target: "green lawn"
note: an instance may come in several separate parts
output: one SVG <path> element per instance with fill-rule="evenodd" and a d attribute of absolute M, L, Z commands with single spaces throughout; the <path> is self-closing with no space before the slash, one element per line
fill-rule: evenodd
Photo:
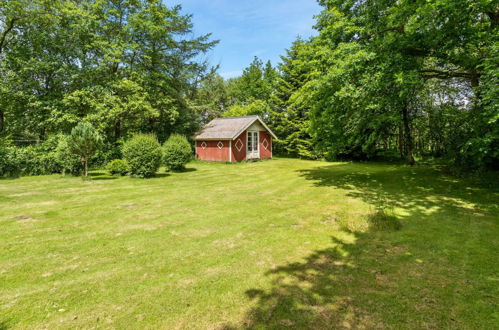
<path fill-rule="evenodd" d="M 160 175 L 152 179 L 107 176 L 104 172 L 94 172 L 91 182 L 57 175 L 0 180 L 0 328 L 133 328 L 228 329 L 245 327 L 264 328 L 479 328 L 490 329 L 499 327 L 499 193 L 479 187 L 468 180 L 458 180 L 431 167 L 412 167 L 366 163 L 334 163 L 276 159 L 271 161 L 237 164 L 191 163 L 187 172 Z"/>

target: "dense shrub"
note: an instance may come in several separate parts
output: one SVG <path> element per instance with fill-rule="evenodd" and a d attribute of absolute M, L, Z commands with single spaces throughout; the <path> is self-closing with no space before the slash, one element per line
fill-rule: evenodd
<path fill-rule="evenodd" d="M 106 165 L 106 170 L 110 172 L 113 176 L 114 175 L 118 174 L 123 176 L 127 174 L 129 171 L 129 166 L 126 160 L 120 159 L 115 159 L 111 161 Z"/>
<path fill-rule="evenodd" d="M 20 174 L 20 168 L 16 164 L 16 149 L 7 145 L 0 145 L 0 177 L 6 176 L 10 177 L 19 176 Z"/>
<path fill-rule="evenodd" d="M 40 175 L 51 174 L 55 173 L 60 172 L 61 168 L 60 164 L 59 164 L 54 152 L 46 151 L 34 146 L 29 146 L 22 148 L 16 148 L 15 153 L 15 160 L 16 164 L 19 168 L 21 175 Z"/>
<path fill-rule="evenodd" d="M 124 158 L 127 160 L 131 174 L 141 177 L 153 177 L 161 165 L 162 153 L 162 149 L 155 135 L 149 134 L 137 134 L 125 143 L 122 150 Z"/>
<path fill-rule="evenodd" d="M 62 171 L 62 167 L 57 157 L 57 155 L 55 151 L 44 153 L 39 151 L 37 160 L 38 160 L 39 167 L 41 170 L 43 174 L 48 174 L 61 173 Z"/>
<path fill-rule="evenodd" d="M 164 144 L 163 148 L 164 154 L 163 158 L 165 166 L 172 170 L 182 170 L 192 157 L 192 150 L 191 146 L 186 137 L 178 134 L 172 134 L 169 138 Z"/>
<path fill-rule="evenodd" d="M 97 166 L 105 166 L 113 160 L 118 159 L 122 159 L 122 143 L 118 142 L 119 143 L 108 143 L 104 144 L 102 148 L 91 158 L 91 163 Z"/>
<path fill-rule="evenodd" d="M 63 135 L 54 135 L 42 143 L 37 145 L 22 147 L 16 147 L 4 141 L 0 141 L 0 177 L 5 176 L 14 177 L 24 175 L 43 175 L 57 173 L 69 173 L 77 175 L 81 173 L 82 166 L 80 157 L 72 153 L 67 144 L 67 137 Z"/>
<path fill-rule="evenodd" d="M 16 148 L 15 153 L 15 161 L 20 170 L 20 175 L 39 175 L 44 174 L 43 170 L 40 166 L 40 162 L 38 160 L 38 156 L 33 146 L 29 146 L 22 148 Z"/>
<path fill-rule="evenodd" d="M 74 175 L 80 175 L 83 168 L 81 160 L 79 156 L 71 152 L 71 150 L 68 144 L 68 136 L 62 136 L 59 140 L 55 151 L 55 155 L 58 162 L 61 168 L 62 175 L 68 173 Z"/>
<path fill-rule="evenodd" d="M 30 146 L 21 148 L 10 146 L 0 147 L 0 176 L 7 176 L 14 177 L 22 175 L 41 175 L 57 173 L 61 171 L 61 167 L 55 154 L 55 152 L 45 151 L 37 146 Z"/>
<path fill-rule="evenodd" d="M 63 138 L 66 136 L 63 134 L 56 134 L 50 136 L 44 141 L 40 144 L 36 146 L 37 150 L 37 151 L 44 152 L 54 152 L 56 149 L 61 138 Z"/>

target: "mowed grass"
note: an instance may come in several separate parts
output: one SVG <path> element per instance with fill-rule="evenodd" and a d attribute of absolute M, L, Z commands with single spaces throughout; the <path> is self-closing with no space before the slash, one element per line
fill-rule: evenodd
<path fill-rule="evenodd" d="M 192 163 L 184 173 L 162 173 L 152 180 L 113 176 L 94 171 L 91 182 L 57 175 L 0 180 L 0 328 L 172 328 L 185 329 L 296 328 L 324 329 L 335 328 L 499 328 L 499 219 L 497 190 L 481 188 L 470 181 L 453 178 L 432 167 L 413 167 L 367 163 L 329 163 L 275 158 L 271 161 L 237 164 Z"/>

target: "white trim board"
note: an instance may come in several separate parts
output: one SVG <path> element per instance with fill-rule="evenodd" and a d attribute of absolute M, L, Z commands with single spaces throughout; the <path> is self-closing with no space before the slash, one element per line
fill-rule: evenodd
<path fill-rule="evenodd" d="M 232 161 L 232 140 L 230 140 L 229 143 L 229 159 L 231 163 Z"/>

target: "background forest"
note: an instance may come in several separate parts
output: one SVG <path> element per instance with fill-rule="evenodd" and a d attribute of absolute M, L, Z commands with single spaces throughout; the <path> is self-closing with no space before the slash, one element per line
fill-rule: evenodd
<path fill-rule="evenodd" d="M 102 164 L 119 157 L 122 143 L 135 133 L 154 133 L 162 144 L 173 133 L 191 136 L 206 122 L 216 117 L 258 114 L 264 118 L 280 139 L 274 146 L 276 154 L 313 159 L 403 159 L 410 164 L 421 158 L 436 157 L 463 169 L 497 168 L 499 155 L 499 66 L 498 41 L 499 4 L 491 0 L 424 1 L 392 0 L 318 0 L 323 9 L 316 19 L 317 36 L 306 40 L 298 38 L 281 57 L 282 61 L 277 66 L 254 59 L 240 77 L 225 80 L 202 58 L 218 43 L 208 34 L 193 37 L 191 19 L 179 6 L 171 7 L 158 0 L 0 0 L 0 144 L 48 152 L 54 149 L 61 134 L 68 134 L 80 121 L 92 124 L 103 138 L 103 148 L 96 156 Z"/>

